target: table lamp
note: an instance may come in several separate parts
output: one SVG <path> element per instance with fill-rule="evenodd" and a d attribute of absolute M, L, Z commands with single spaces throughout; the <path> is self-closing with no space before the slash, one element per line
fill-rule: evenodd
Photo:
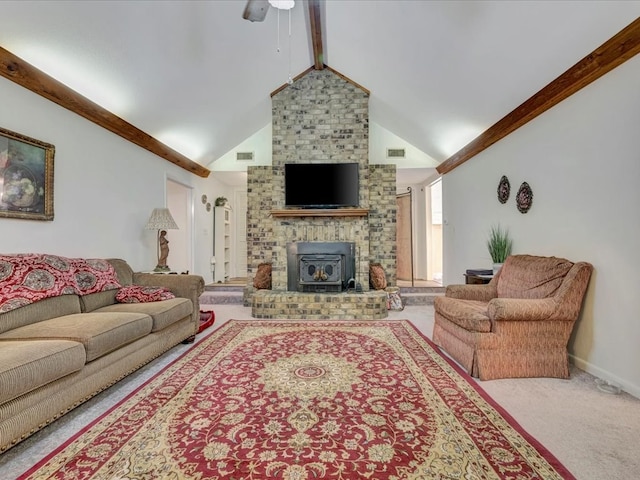
<path fill-rule="evenodd" d="M 145 229 L 158 231 L 157 244 L 157 249 L 158 263 L 153 272 L 168 272 L 170 269 L 167 264 L 167 260 L 169 252 L 168 240 L 166 236 L 168 229 L 179 229 L 168 208 L 154 208 L 154 209 L 145 227 Z"/>

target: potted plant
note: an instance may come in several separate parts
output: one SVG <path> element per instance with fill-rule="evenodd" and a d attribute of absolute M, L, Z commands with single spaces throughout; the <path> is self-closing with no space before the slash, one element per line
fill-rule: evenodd
<path fill-rule="evenodd" d="M 512 241 L 509 235 L 508 230 L 504 229 L 499 225 L 495 226 L 492 226 L 490 232 L 487 242 L 487 246 L 493 263 L 493 271 L 494 275 L 497 273 L 506 259 L 511 254 L 512 246 Z"/>
<path fill-rule="evenodd" d="M 215 206 L 225 206 L 227 203 L 227 198 L 223 196 L 219 196 L 221 197 L 217 197 L 215 201 Z"/>

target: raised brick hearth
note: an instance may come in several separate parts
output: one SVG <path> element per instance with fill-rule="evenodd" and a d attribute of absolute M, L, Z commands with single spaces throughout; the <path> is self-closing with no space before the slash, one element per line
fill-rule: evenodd
<path fill-rule="evenodd" d="M 282 318 L 287 319 L 382 319 L 387 317 L 388 313 L 386 305 L 386 293 L 382 291 L 373 291 L 358 293 L 314 293 L 292 292 L 276 292 L 268 290 L 259 290 L 252 295 L 252 314 L 253 318 L 274 319 Z"/>

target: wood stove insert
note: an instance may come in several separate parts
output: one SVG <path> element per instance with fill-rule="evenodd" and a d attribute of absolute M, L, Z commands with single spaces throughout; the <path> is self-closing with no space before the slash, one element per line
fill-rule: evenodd
<path fill-rule="evenodd" d="M 321 293 L 326 292 L 334 293 L 348 290 L 350 288 L 355 288 L 355 243 L 351 242 L 292 242 L 287 244 L 287 270 L 288 290 L 292 291 Z"/>

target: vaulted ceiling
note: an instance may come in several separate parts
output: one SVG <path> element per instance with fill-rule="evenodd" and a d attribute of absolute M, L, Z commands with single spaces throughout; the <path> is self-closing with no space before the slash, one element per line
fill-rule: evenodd
<path fill-rule="evenodd" d="M 1 1 L 0 46 L 33 65 L 200 165 L 208 166 L 271 122 L 271 92 L 315 64 L 307 2 L 297 0 L 291 13 L 270 8 L 263 22 L 252 22 L 241 18 L 247 1 L 42 1 Z M 640 1 L 410 1 L 319 0 L 319 7 L 324 63 L 370 91 L 370 122 L 397 136 L 440 163 L 640 16 Z"/>

